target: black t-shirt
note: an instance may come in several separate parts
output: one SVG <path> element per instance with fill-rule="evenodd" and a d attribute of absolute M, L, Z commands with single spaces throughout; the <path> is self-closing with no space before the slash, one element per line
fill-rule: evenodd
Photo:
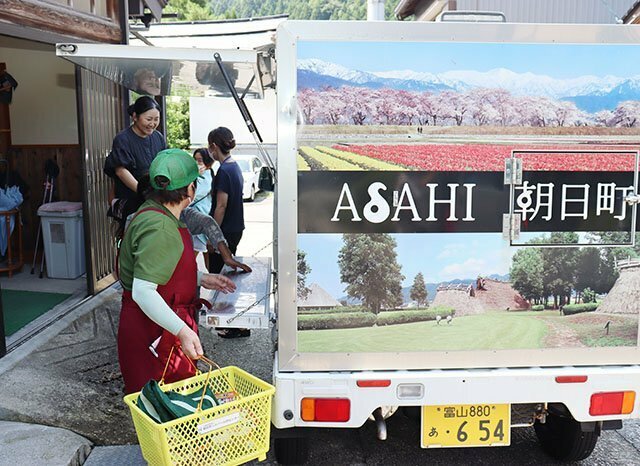
<path fill-rule="evenodd" d="M 115 180 L 115 196 L 118 198 L 132 199 L 137 197 L 135 193 L 125 186 L 115 174 L 115 169 L 119 167 L 123 167 L 129 170 L 136 180 L 140 180 L 141 177 L 148 172 L 151 163 L 158 153 L 167 148 L 163 135 L 155 130 L 149 137 L 139 137 L 130 126 L 116 135 L 113 141 L 111 152 L 105 161 L 104 170 L 105 174 Z"/>
<path fill-rule="evenodd" d="M 216 207 L 216 192 L 221 191 L 227 193 L 228 197 L 227 204 L 223 220 L 220 226 L 223 234 L 242 232 L 245 229 L 243 207 L 243 178 L 242 173 L 237 163 L 232 160 L 227 160 L 221 164 L 215 177 L 212 212 L 214 212 Z"/>

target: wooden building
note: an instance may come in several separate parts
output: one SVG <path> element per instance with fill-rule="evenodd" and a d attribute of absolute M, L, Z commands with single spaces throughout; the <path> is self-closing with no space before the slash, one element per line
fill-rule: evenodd
<path fill-rule="evenodd" d="M 127 43 L 129 18 L 137 17 L 147 24 L 153 20 L 159 21 L 166 0 L 0 0 L 0 68 L 5 68 L 18 82 L 11 104 L 0 104 L 0 153 L 4 154 L 12 168 L 18 171 L 30 188 L 30 196 L 23 204 L 23 256 L 30 266 L 35 244 L 39 221 L 37 210 L 44 198 L 45 164 L 47 160 L 54 160 L 61 170 L 54 182 L 53 200 L 82 201 L 87 272 L 87 294 L 94 294 L 113 282 L 114 244 L 109 222 L 106 217 L 107 199 L 110 182 L 102 173 L 103 162 L 110 149 L 113 136 L 129 123 L 125 111 L 129 93 L 119 86 L 57 57 L 55 51 L 56 43 L 83 42 L 114 44 Z"/>
<path fill-rule="evenodd" d="M 125 44 L 128 40 L 130 19 L 135 18 L 146 24 L 160 19 L 167 0 L 0 0 L 0 69 L 5 69 L 17 82 L 10 104 L 0 102 L 0 154 L 28 185 L 30 192 L 20 207 L 23 221 L 22 232 L 14 230 L 13 259 L 15 267 L 21 249 L 23 263 L 19 289 L 27 292 L 54 286 L 39 278 L 39 273 L 29 275 L 33 259 L 40 269 L 43 241 L 36 245 L 40 222 L 36 211 L 45 200 L 45 164 L 55 162 L 60 170 L 54 181 L 53 201 L 82 201 L 82 214 L 86 286 L 82 285 L 82 278 L 70 281 L 75 290 L 71 298 L 42 315 L 39 309 L 17 332 L 14 325 L 10 336 L 5 337 L 6 315 L 14 318 L 25 310 L 16 307 L 15 300 L 4 310 L 0 302 L 0 357 L 51 323 L 86 296 L 95 294 L 116 281 L 113 275 L 115 246 L 110 222 L 107 218 L 108 196 L 112 183 L 102 172 L 104 160 L 110 150 L 113 137 L 130 123 L 126 110 L 130 94 L 122 87 L 56 56 L 56 44 L 77 42 L 105 44 Z M 6 259 L 0 263 L 0 277 L 3 283 L 0 290 L 17 286 L 8 272 L 14 268 Z M 81 257 L 82 246 L 79 241 L 68 246 L 77 248 L 70 256 Z M 17 240 L 18 234 L 22 239 L 22 245 Z"/>

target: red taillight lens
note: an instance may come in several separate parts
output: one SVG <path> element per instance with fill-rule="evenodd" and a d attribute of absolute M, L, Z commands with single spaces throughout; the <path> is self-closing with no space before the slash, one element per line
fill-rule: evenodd
<path fill-rule="evenodd" d="M 554 379 L 558 383 L 583 383 L 587 381 L 589 377 L 585 376 L 559 376 Z"/>
<path fill-rule="evenodd" d="M 347 422 L 350 418 L 350 400 L 341 398 L 305 398 L 301 400 L 301 416 L 304 421 L 327 422 Z"/>
<path fill-rule="evenodd" d="M 593 416 L 601 415 L 624 414 L 630 414 L 633 410 L 635 399 L 635 391 L 624 391 L 622 392 L 612 392 L 594 393 L 591 397 L 589 413 Z"/>
<path fill-rule="evenodd" d="M 358 380 L 357 382 L 357 386 L 361 388 L 368 388 L 385 387 L 389 387 L 391 384 L 391 380 L 385 379 L 387 380 Z"/>

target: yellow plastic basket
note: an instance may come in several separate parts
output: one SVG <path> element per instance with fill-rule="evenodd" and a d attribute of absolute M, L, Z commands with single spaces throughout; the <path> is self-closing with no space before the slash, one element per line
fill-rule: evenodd
<path fill-rule="evenodd" d="M 140 392 L 125 396 L 124 401 L 129 406 L 144 459 L 152 466 L 161 465 L 197 466 L 212 465 L 238 465 L 255 459 L 264 460 L 269 449 L 271 406 L 272 395 L 275 391 L 273 386 L 234 366 L 229 366 L 170 384 L 160 384 L 163 391 L 173 390 L 179 393 L 191 393 L 207 384 L 216 393 L 237 392 L 236 399 L 224 404 L 164 423 L 157 423 L 138 408 L 137 403 Z"/>

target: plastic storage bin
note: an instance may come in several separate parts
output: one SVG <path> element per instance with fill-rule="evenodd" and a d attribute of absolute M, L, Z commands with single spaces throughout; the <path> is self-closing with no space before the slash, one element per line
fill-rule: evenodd
<path fill-rule="evenodd" d="M 38 214 L 41 218 L 47 272 L 48 278 L 74 279 L 85 273 L 84 239 L 82 206 L 82 202 L 69 202 L 64 201 L 44 204 L 38 209 Z"/>

